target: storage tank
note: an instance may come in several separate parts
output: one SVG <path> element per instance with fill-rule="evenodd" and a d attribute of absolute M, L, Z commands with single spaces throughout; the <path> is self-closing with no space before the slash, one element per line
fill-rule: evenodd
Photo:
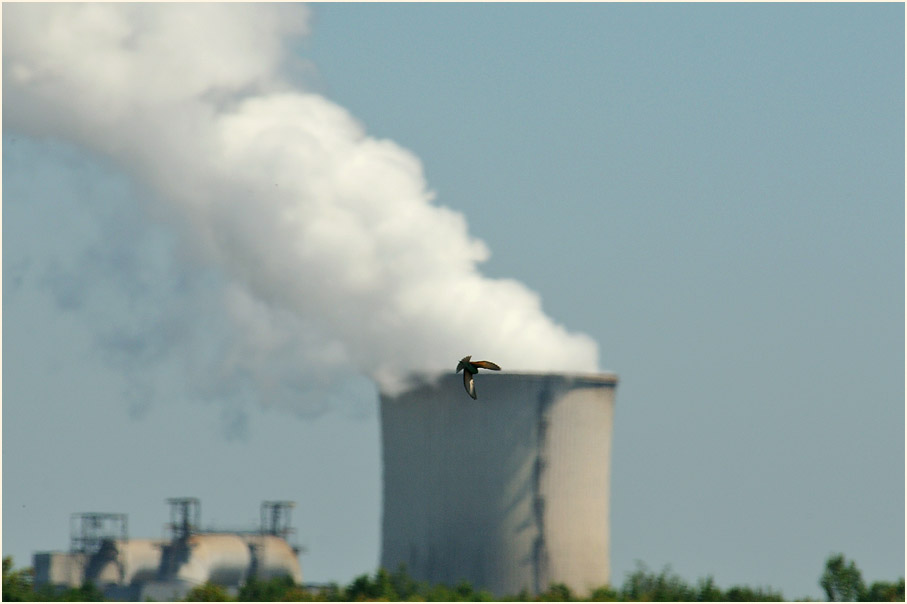
<path fill-rule="evenodd" d="M 553 583 L 564 583 L 580 595 L 609 582 L 609 502 L 610 458 L 616 378 L 614 374 L 481 373 L 475 377 L 478 400 L 469 398 L 459 374 L 413 376 L 410 388 L 400 394 L 381 393 L 383 472 L 382 566 L 393 571 L 402 563 L 416 580 L 453 585 L 464 579 L 499 596 L 514 595 L 525 589 L 536 595 Z"/>
<path fill-rule="evenodd" d="M 178 567 L 175 578 L 190 584 L 199 585 L 208 582 L 224 585 L 240 585 L 245 582 L 251 563 L 251 552 L 245 540 L 236 534 L 195 534 L 184 541 L 189 550 L 186 557 L 178 552 L 173 553 L 183 562 Z"/>
<path fill-rule="evenodd" d="M 159 570 L 164 542 L 150 539 L 132 539 L 123 541 L 117 541 L 117 546 L 123 567 L 123 584 L 129 584 L 146 582 L 154 579 L 157 575 Z"/>
<path fill-rule="evenodd" d="M 37 588 L 48 584 L 64 587 L 77 587 L 82 584 L 85 570 L 88 565 L 89 558 L 87 554 L 79 552 L 72 553 L 66 552 L 38 552 L 33 555 L 34 580 Z"/>
<path fill-rule="evenodd" d="M 255 537 L 251 540 L 256 578 L 265 582 L 275 577 L 290 576 L 296 584 L 302 584 L 302 574 L 297 554 L 286 540 L 280 537 L 272 535 L 263 535 Z"/>

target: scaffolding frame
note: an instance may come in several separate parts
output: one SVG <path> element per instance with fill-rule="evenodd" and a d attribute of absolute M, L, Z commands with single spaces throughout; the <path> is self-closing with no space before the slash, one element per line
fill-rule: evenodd
<path fill-rule="evenodd" d="M 170 539 L 174 541 L 188 539 L 188 537 L 200 531 L 200 499 L 193 497 L 184 497 L 180 498 L 168 498 L 167 502 L 170 506 L 170 521 L 166 526 L 170 533 Z"/>
<path fill-rule="evenodd" d="M 128 514 L 118 513 L 85 512 L 71 514 L 70 523 L 70 552 L 93 555 L 100 551 L 102 545 L 105 540 L 113 541 L 120 540 L 124 541 L 128 540 Z"/>
<path fill-rule="evenodd" d="M 261 505 L 261 533 L 280 537 L 289 543 L 289 535 L 296 533 L 295 529 L 291 525 L 291 510 L 297 504 L 293 501 L 263 501 Z"/>

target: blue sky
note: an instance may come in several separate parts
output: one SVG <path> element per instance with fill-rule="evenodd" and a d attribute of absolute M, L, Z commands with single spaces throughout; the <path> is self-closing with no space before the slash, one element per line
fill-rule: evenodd
<path fill-rule="evenodd" d="M 639 559 L 655 570 L 667 565 L 689 580 L 712 574 L 719 585 L 771 585 L 789 598 L 822 595 L 817 582 L 827 555 L 839 551 L 856 561 L 868 581 L 904 576 L 904 5 L 895 4 L 318 4 L 299 10 L 309 34 L 296 37 L 267 20 L 274 36 L 287 36 L 291 56 L 278 67 L 282 78 L 347 110 L 373 141 L 391 140 L 417 157 L 434 204 L 461 213 L 471 237 L 483 241 L 491 256 L 477 268 L 487 279 L 516 279 L 538 295 L 547 318 L 598 343 L 598 366 L 619 373 L 612 471 L 612 578 L 618 585 Z M 167 518 L 165 497 L 200 496 L 203 524 L 254 526 L 262 499 L 292 499 L 306 581 L 348 581 L 378 564 L 380 471 L 376 387 L 353 367 L 323 362 L 257 324 L 307 338 L 309 323 L 258 308 L 255 288 L 241 289 L 224 253 L 197 253 L 203 236 L 185 226 L 199 217 L 157 202 L 162 182 L 150 161 L 118 150 L 119 133 L 94 136 L 54 117 L 44 105 L 4 95 L 3 166 L 4 230 L 3 552 L 25 565 L 34 550 L 67 549 L 70 512 L 126 511 L 132 536 L 158 537 Z M 21 86 L 13 60 L 41 54 L 25 42 L 11 54 L 4 41 L 4 90 Z M 123 137 L 155 149 L 171 140 L 136 129 Z M 210 32 L 200 30 L 186 57 L 211 51 Z M 223 350 L 262 355 L 252 360 L 224 361 Z"/>

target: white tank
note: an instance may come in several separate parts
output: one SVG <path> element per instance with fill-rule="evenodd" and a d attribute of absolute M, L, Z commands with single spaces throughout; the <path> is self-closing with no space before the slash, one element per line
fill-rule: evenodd
<path fill-rule="evenodd" d="M 256 559 L 254 565 L 257 578 L 264 581 L 281 576 L 289 576 L 298 584 L 302 584 L 302 574 L 297 555 L 286 540 L 277 536 L 269 535 L 262 535 L 250 539 Z"/>
<path fill-rule="evenodd" d="M 245 580 L 251 564 L 251 552 L 245 540 L 240 536 L 233 534 L 202 534 L 190 536 L 187 540 L 188 559 L 177 568 L 175 579 L 196 585 L 210 582 L 222 585 L 241 585 Z M 181 555 L 175 550 L 175 555 Z"/>
<path fill-rule="evenodd" d="M 414 579 L 453 585 L 464 579 L 499 596 L 514 595 L 524 589 L 536 594 L 554 583 L 564 583 L 581 596 L 609 581 L 609 504 L 610 458 L 616 375 L 608 374 L 481 373 L 475 377 L 478 400 L 472 400 L 465 391 L 461 375 L 420 376 L 411 388 L 400 394 L 380 394 L 384 475 L 381 566 L 394 571 L 402 562 Z"/>
<path fill-rule="evenodd" d="M 156 578 L 160 566 L 163 542 L 159 540 L 143 539 L 117 540 L 117 547 L 120 554 L 120 560 L 123 566 L 124 577 L 123 584 L 127 585 L 135 583 L 140 583 L 150 581 Z"/>
<path fill-rule="evenodd" d="M 78 587 L 83 583 L 84 573 L 89 561 L 89 557 L 82 553 L 54 552 L 38 552 L 33 555 L 33 562 L 35 586 L 39 588 L 49 584 L 64 587 Z"/>

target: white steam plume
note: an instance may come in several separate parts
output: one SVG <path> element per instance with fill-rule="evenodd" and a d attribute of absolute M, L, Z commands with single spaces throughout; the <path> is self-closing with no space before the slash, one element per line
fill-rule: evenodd
<path fill-rule="evenodd" d="M 110 157 L 151 188 L 164 204 L 156 211 L 185 225 L 185 235 L 205 261 L 218 267 L 230 282 L 227 290 L 237 327 L 265 358 L 281 336 L 272 332 L 278 316 L 291 315 L 299 333 L 310 331 L 309 355 L 324 366 L 351 366 L 393 390 L 402 374 L 415 370 L 452 370 L 460 356 L 473 354 L 492 359 L 511 370 L 597 371 L 597 344 L 585 335 L 568 332 L 543 313 L 538 296 L 517 281 L 485 278 L 476 267 L 490 255 L 484 243 L 469 236 L 464 216 L 434 203 L 416 156 L 390 141 L 370 138 L 347 111 L 323 97 L 293 87 L 286 78 L 286 41 L 307 32 L 308 14 L 303 6 L 282 4 L 6 4 L 3 9 L 4 127 L 64 139 Z"/>

